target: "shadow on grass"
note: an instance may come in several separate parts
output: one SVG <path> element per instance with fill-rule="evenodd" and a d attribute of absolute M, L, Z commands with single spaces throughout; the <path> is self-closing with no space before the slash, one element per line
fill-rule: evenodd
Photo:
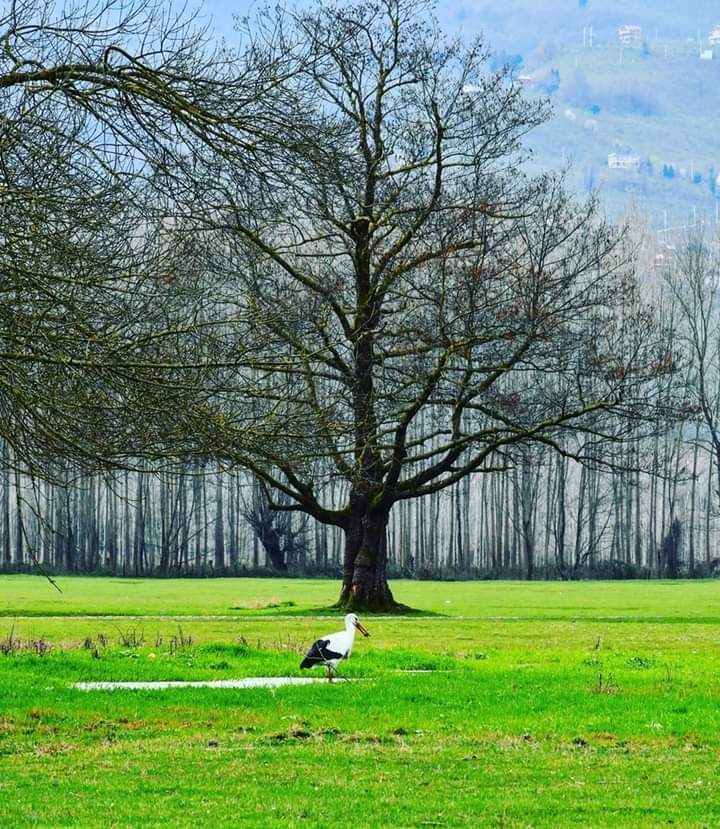
<path fill-rule="evenodd" d="M 239 611 L 238 616 L 265 616 L 269 617 L 278 616 L 308 617 L 327 616 L 342 618 L 349 612 L 331 605 L 305 608 L 301 607 L 291 607 L 287 606 L 267 607 L 260 609 L 246 609 L 232 608 Z M 399 605 L 392 610 L 374 611 L 364 611 L 358 615 L 370 617 L 383 617 L 387 616 L 420 618 L 425 617 L 448 618 L 447 614 L 434 611 L 415 608 L 404 605 Z"/>
<path fill-rule="evenodd" d="M 226 609 L 207 612 L 181 612 L 175 609 L 144 612 L 139 609 L 116 609 L 105 612 L 95 612 L 86 609 L 72 610 L 54 608 L 46 610 L 15 608 L 8 610 L 0 610 L 0 618 L 14 619 L 21 618 L 100 618 L 151 618 L 220 620 L 250 618 L 315 617 L 319 616 L 343 618 L 347 612 L 330 606 L 308 607 L 310 608 L 282 606 L 255 608 L 234 606 Z M 370 617 L 376 617 L 449 618 L 448 614 L 403 606 L 393 611 L 372 612 L 366 611 L 362 615 Z"/>

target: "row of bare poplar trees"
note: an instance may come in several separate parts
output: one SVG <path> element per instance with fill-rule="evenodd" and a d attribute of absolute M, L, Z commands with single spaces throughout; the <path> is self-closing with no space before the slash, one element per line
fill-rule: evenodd
<path fill-rule="evenodd" d="M 638 262 L 649 274 L 646 285 L 649 300 L 661 309 L 675 344 L 676 373 L 681 372 L 688 393 L 684 412 L 666 412 L 659 401 L 655 427 L 604 450 L 609 453 L 584 464 L 573 459 L 584 454 L 582 444 L 569 445 L 567 457 L 539 444 L 517 447 L 506 469 L 466 477 L 454 487 L 397 505 L 387 530 L 390 571 L 418 576 L 596 577 L 713 575 L 720 561 L 718 512 L 720 455 L 720 270 L 714 230 L 698 228 L 674 246 L 658 246 L 651 236 L 639 234 Z M 70 472 L 57 467 L 42 481 L 16 471 L 10 448 L 3 446 L 0 474 L 0 569 L 12 571 L 42 567 L 55 571 L 144 575 L 215 574 L 266 570 L 337 573 L 342 563 L 342 537 L 338 530 L 300 514 L 273 512 L 261 485 L 248 473 L 192 464 L 170 472 L 144 471 L 141 467 L 70 478 Z M 344 502 L 343 484 L 330 476 L 324 485 L 324 500 L 331 508 Z"/>
<path fill-rule="evenodd" d="M 612 469 L 581 465 L 540 447 L 520 450 L 515 468 L 468 478 L 450 490 L 400 505 L 390 521 L 388 547 L 392 572 L 418 576 L 601 577 L 707 575 L 714 573 L 719 537 L 717 515 L 717 474 L 702 443 L 699 423 L 655 434 L 643 449 L 634 445 L 618 453 Z M 250 475 L 195 468 L 176 474 L 124 471 L 65 482 L 57 475 L 52 482 L 29 480 L 4 467 L 0 481 L 0 562 L 4 571 L 34 569 L 39 564 L 52 571 L 133 575 L 158 575 L 238 573 L 262 569 L 337 573 L 343 556 L 340 533 L 311 519 L 275 513 L 268 509 L 261 489 Z M 341 503 L 340 485 L 330 482 L 327 493 L 328 501 Z M 640 469 L 638 452 L 649 454 L 650 470 Z"/>

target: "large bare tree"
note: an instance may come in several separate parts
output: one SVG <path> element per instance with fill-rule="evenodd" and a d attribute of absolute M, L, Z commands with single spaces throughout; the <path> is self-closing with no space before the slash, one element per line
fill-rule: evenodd
<path fill-rule="evenodd" d="M 662 346 L 653 335 L 652 312 L 638 301 L 621 235 L 596 218 L 594 204 L 574 205 L 556 176 L 528 179 L 522 172 L 522 140 L 545 116 L 544 105 L 528 102 L 508 72 L 489 73 L 483 46 L 446 40 L 433 21 L 431 7 L 420 0 L 376 0 L 348 5 L 321 5 L 308 12 L 282 13 L 280 28 L 306 57 L 300 71 L 282 86 L 294 118 L 267 149 L 264 167 L 252 170 L 213 156 L 196 182 L 196 209 L 178 218 L 215 280 L 214 310 L 227 326 L 212 347 L 225 351 L 229 371 L 217 373 L 215 395 L 195 410 L 201 419 L 193 431 L 204 452 L 251 469 L 272 489 L 293 499 L 276 508 L 301 511 L 343 529 L 346 541 L 340 607 L 386 611 L 396 606 L 386 578 L 388 516 L 398 501 L 431 495 L 470 475 L 510 466 L 512 445 L 539 441 L 569 453 L 562 433 L 584 429 L 597 442 L 621 435 L 621 418 L 640 405 L 643 382 L 665 368 Z M 331 475 L 342 480 L 346 499 L 340 506 L 328 503 L 325 483 Z"/>

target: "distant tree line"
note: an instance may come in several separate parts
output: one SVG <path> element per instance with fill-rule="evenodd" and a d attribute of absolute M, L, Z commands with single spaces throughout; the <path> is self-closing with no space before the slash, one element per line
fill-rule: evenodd
<path fill-rule="evenodd" d="M 714 228 L 699 226 L 660 255 L 652 238 L 633 217 L 637 266 L 646 273 L 641 290 L 645 301 L 653 303 L 674 347 L 665 357 L 667 372 L 656 372 L 653 414 L 635 422 L 632 439 L 602 445 L 602 456 L 582 455 L 592 448 L 593 435 L 569 434 L 565 448 L 529 443 L 504 456 L 505 469 L 463 477 L 457 484 L 423 498 L 398 504 L 388 523 L 387 548 L 389 573 L 414 578 L 588 578 L 703 577 L 720 575 L 720 246 Z M 37 571 L 144 576 L 197 576 L 282 573 L 337 576 L 342 570 L 344 548 L 341 530 L 302 514 L 274 509 L 266 486 L 250 472 L 197 461 L 163 471 L 137 464 L 132 468 L 83 474 L 71 463 L 58 462 L 40 478 L 20 469 L 7 442 L 0 453 L 0 569 L 4 572 Z M 324 482 L 324 500 L 339 505 L 347 498 L 347 483 L 332 475 Z M 280 492 L 277 506 L 290 503 Z"/>
<path fill-rule="evenodd" d="M 520 450 L 511 470 L 467 478 L 447 490 L 398 506 L 388 526 L 388 565 L 390 574 L 414 578 L 550 578 L 554 579 L 712 576 L 720 574 L 717 465 L 711 459 L 700 423 L 685 424 L 618 453 L 613 460 L 623 471 L 583 466 L 543 447 Z M 5 467 L 0 479 L 0 570 L 4 572 L 37 572 L 37 563 L 50 572 L 144 576 L 201 576 L 281 573 L 338 576 L 343 564 L 343 538 L 339 530 L 306 517 L 271 510 L 259 483 L 248 474 L 190 467 L 185 472 L 166 474 L 139 470 L 99 474 L 72 481 L 31 481 Z M 339 483 L 329 484 L 329 501 L 341 502 L 345 496 Z M 649 463 L 647 472 L 636 465 L 641 453 Z"/>

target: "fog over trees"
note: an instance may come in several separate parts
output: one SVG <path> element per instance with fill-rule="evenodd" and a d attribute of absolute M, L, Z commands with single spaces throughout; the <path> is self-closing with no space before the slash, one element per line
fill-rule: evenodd
<path fill-rule="evenodd" d="M 720 392 L 716 241 L 698 230 L 660 258 L 635 226 L 616 228 L 601 220 L 595 199 L 581 204 L 565 193 L 562 175 L 525 176 L 522 139 L 547 116 L 544 104 L 529 102 L 506 70 L 490 72 L 486 45 L 447 39 L 422 0 L 393 0 L 259 15 L 238 53 L 216 47 L 191 18 L 148 0 L 70 6 L 28 0 L 13 4 L 0 23 L 5 48 L 0 58 L 3 305 L 0 318 L 0 398 L 3 464 L 0 476 L 0 564 L 4 567 L 148 575 L 243 573 L 260 568 L 337 574 L 342 579 L 339 606 L 380 611 L 395 607 L 387 574 L 549 577 L 708 574 L 714 571 L 720 464 Z"/>

